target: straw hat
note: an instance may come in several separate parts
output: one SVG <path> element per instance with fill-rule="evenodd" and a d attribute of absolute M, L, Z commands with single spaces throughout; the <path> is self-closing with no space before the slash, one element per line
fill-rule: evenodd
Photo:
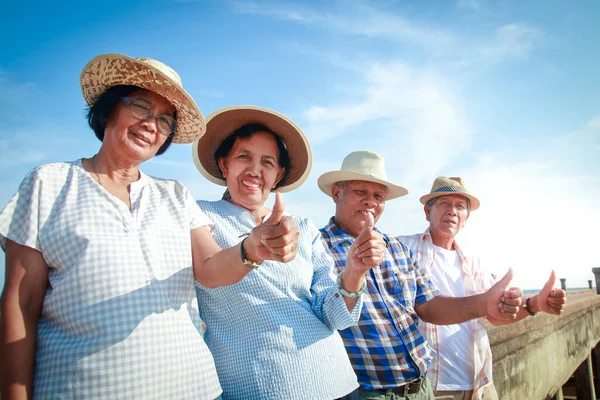
<path fill-rule="evenodd" d="M 406 195 L 408 191 L 402 187 L 389 182 L 385 171 L 384 160 L 382 157 L 375 153 L 367 151 L 355 151 L 345 157 L 342 164 L 341 170 L 328 172 L 321 175 L 318 180 L 318 186 L 327 196 L 332 196 L 332 188 L 333 184 L 343 181 L 359 180 L 378 183 L 387 187 L 388 189 L 386 200 L 390 200 L 396 198 Z"/>
<path fill-rule="evenodd" d="M 421 197 L 420 202 L 424 205 L 433 198 L 451 194 L 459 194 L 469 199 L 470 201 L 470 210 L 473 211 L 479 208 L 480 202 L 477 198 L 469 193 L 461 177 L 445 177 L 441 176 L 436 178 L 432 186 L 431 192 Z"/>
<path fill-rule="evenodd" d="M 301 129 L 290 119 L 284 115 L 270 109 L 253 106 L 233 106 L 220 109 L 210 114 L 207 118 L 207 127 L 206 134 L 193 143 L 192 153 L 195 164 L 200 173 L 210 181 L 222 186 L 226 186 L 226 182 L 215 159 L 215 153 L 223 141 L 237 129 L 248 124 L 262 124 L 278 135 L 287 148 L 290 161 L 289 171 L 280 185 L 275 191 L 280 192 L 289 192 L 299 187 L 308 177 L 312 164 L 312 155 L 309 143 Z"/>
<path fill-rule="evenodd" d="M 103 54 L 92 59 L 84 68 L 81 74 L 80 79 L 83 96 L 88 105 L 92 106 L 105 91 L 111 87 L 119 85 L 134 85 L 155 92 L 168 100 L 177 109 L 177 128 L 173 138 L 173 143 L 190 143 L 204 134 L 206 125 L 202 114 L 191 96 L 184 90 L 179 75 L 170 67 L 159 61 L 147 57 L 133 58 L 119 54 Z"/>

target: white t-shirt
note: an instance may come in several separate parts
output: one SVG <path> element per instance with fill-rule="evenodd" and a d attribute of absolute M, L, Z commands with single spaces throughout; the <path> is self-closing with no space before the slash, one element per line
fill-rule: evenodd
<path fill-rule="evenodd" d="M 440 364 L 438 382 L 438 390 L 445 391 L 468 390 L 473 389 L 473 363 L 471 347 L 474 339 L 466 322 L 461 324 L 437 326 Z M 461 264 L 459 254 L 455 251 L 435 246 L 434 264 L 432 270 L 432 280 L 443 296 L 460 297 L 465 296 L 461 275 Z"/>

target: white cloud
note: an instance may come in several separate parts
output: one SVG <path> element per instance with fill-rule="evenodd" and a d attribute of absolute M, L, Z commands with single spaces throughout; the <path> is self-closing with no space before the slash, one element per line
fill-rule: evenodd
<path fill-rule="evenodd" d="M 340 34 L 353 35 L 376 39 L 384 39 L 401 44 L 413 45 L 424 50 L 430 55 L 447 61 L 456 66 L 469 66 L 501 62 L 509 59 L 525 57 L 530 54 L 544 33 L 531 25 L 522 23 L 510 23 L 502 25 L 490 33 L 484 31 L 477 35 L 462 35 L 436 25 L 432 25 L 419 19 L 412 14 L 410 19 L 402 15 L 401 11 L 381 7 L 375 7 L 372 2 L 356 1 L 327 3 L 332 9 L 323 10 L 293 3 L 283 2 L 258 3 L 237 1 L 230 3 L 237 12 L 263 15 L 277 19 L 294 22 L 311 27 L 330 30 Z M 474 10 L 480 8 L 480 2 L 473 0 L 458 0 L 458 8 Z"/>
<path fill-rule="evenodd" d="M 527 56 L 533 49 L 535 44 L 544 34 L 539 30 L 524 24 L 509 24 L 497 28 L 492 36 L 478 45 L 477 52 L 483 59 L 495 62 L 498 62 L 508 58 L 522 58 Z"/>
<path fill-rule="evenodd" d="M 590 128 L 600 128 L 600 115 L 596 115 L 588 122 L 587 126 Z"/>
<path fill-rule="evenodd" d="M 363 149 L 369 149 L 379 153 L 386 158 L 389 168 L 397 172 L 392 175 L 405 177 L 409 175 L 413 179 L 432 175 L 470 145 L 472 132 L 463 114 L 460 99 L 455 93 L 450 82 L 445 78 L 431 71 L 416 71 L 401 63 L 372 65 L 365 73 L 367 82 L 363 90 L 363 98 L 353 103 L 311 106 L 306 112 L 306 132 L 313 145 L 337 142 L 343 136 L 345 141 L 356 136 Z M 360 129 L 360 125 L 369 122 L 369 130 Z M 380 127 L 374 129 L 376 123 Z"/>
<path fill-rule="evenodd" d="M 473 10 L 477 10 L 481 8 L 481 4 L 479 1 L 475 0 L 458 0 L 457 2 L 457 6 L 462 9 Z"/>

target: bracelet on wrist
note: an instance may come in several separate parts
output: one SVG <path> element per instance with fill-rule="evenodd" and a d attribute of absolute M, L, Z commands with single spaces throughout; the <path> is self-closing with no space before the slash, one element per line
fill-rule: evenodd
<path fill-rule="evenodd" d="M 530 297 L 529 296 L 526 300 L 524 305 L 523 306 L 524 310 L 531 316 L 535 316 L 537 314 L 531 310 L 530 299 Z"/>
<path fill-rule="evenodd" d="M 338 273 L 336 281 L 337 287 L 339 292 L 343 295 L 347 297 L 354 298 L 356 298 L 362 295 L 365 291 L 367 286 L 366 283 L 366 278 L 363 282 L 362 286 L 358 292 L 349 292 L 343 288 L 341 279 L 344 271 L 343 270 Z"/>
<path fill-rule="evenodd" d="M 261 264 L 247 258 L 243 248 L 243 245 L 245 241 L 248 237 L 246 237 L 241 241 L 240 246 L 240 257 L 243 264 L 248 267 L 252 269 L 254 269 L 258 268 Z"/>

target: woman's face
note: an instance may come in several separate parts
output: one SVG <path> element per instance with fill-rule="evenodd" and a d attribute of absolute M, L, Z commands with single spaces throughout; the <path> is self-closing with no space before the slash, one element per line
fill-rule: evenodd
<path fill-rule="evenodd" d="M 238 138 L 227 156 L 218 160 L 219 165 L 227 184 L 233 203 L 243 207 L 250 211 L 256 211 L 260 210 L 272 190 L 285 174 L 285 168 L 279 167 L 279 153 L 275 137 L 268 132 L 260 131 L 253 133 L 249 138 Z"/>
<path fill-rule="evenodd" d="M 104 134 L 103 147 L 106 147 L 125 162 L 140 163 L 153 157 L 167 139 L 167 135 L 159 133 L 155 116 L 144 121 L 133 116 L 128 106 L 120 100 L 108 118 Z M 133 93 L 127 97 L 137 100 L 143 100 L 151 104 L 154 116 L 167 115 L 173 117 L 176 109 L 169 101 L 156 93 L 151 91 L 140 90 Z"/>

